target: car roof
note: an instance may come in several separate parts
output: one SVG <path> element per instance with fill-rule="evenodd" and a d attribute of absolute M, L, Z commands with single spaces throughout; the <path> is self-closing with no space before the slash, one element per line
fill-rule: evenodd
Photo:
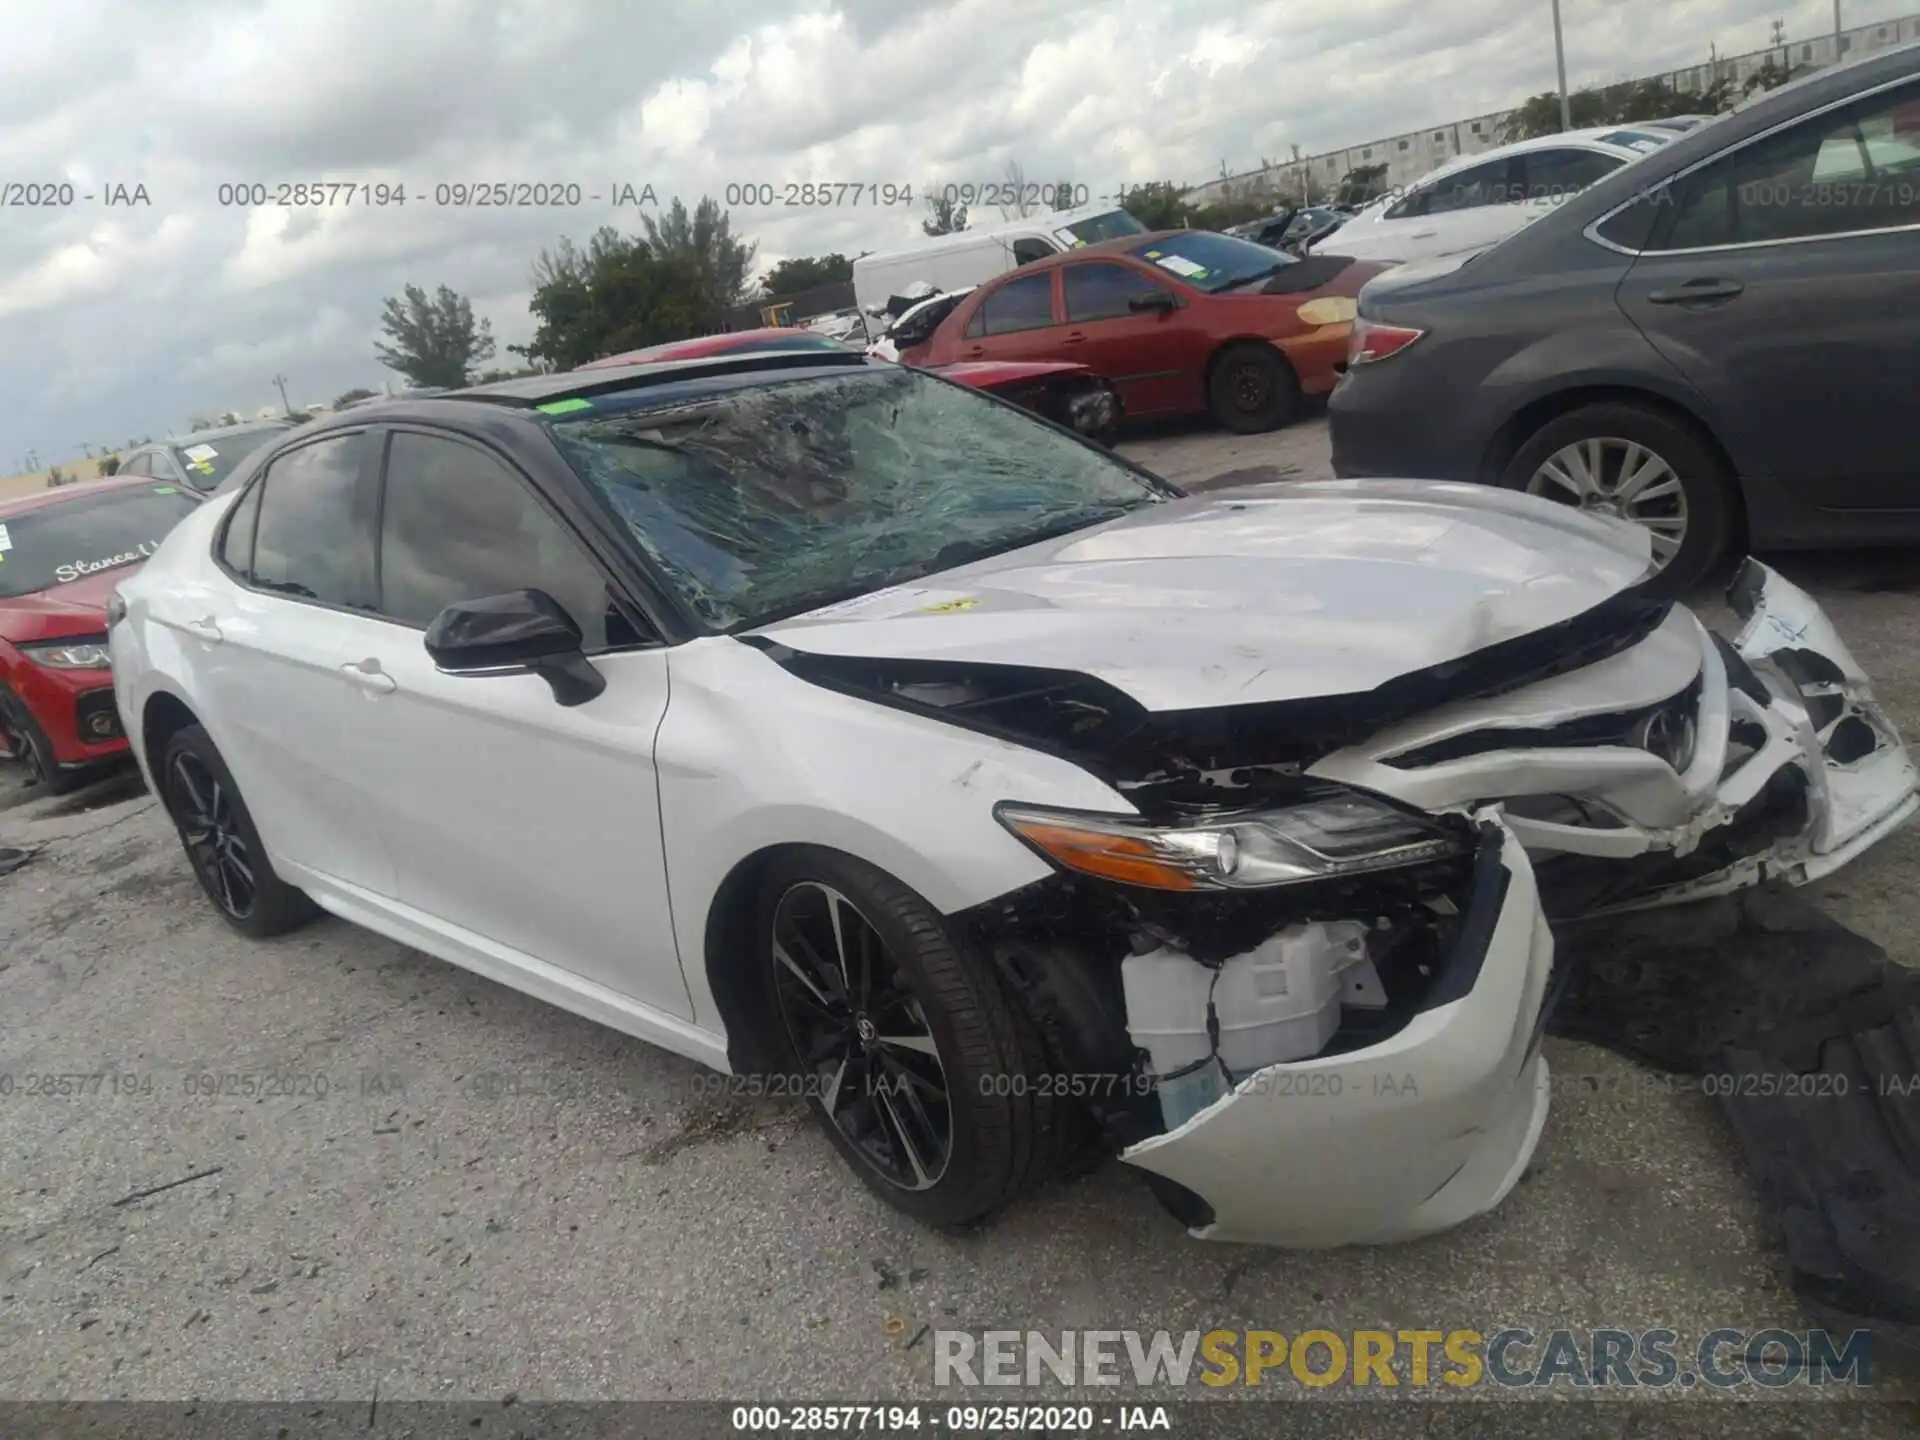
<path fill-rule="evenodd" d="M 1145 232 L 1080 246 L 1026 264 L 992 278 L 975 288 L 984 289 L 1015 277 L 1058 268 L 1078 261 L 1113 256 L 1131 256 L 1134 250 L 1180 235 L 1198 233 L 1218 233 L 1194 226 Z"/>
<path fill-rule="evenodd" d="M 293 422 L 283 419 L 276 418 L 245 422 L 235 425 L 196 431 L 183 435 L 173 435 L 151 443 L 176 447 L 202 443 L 213 440 L 272 430 L 285 430 L 294 428 Z"/>
<path fill-rule="evenodd" d="M 764 372 L 770 378 L 788 372 L 862 368 L 874 364 L 859 349 L 812 344 L 781 351 L 736 352 L 686 359 L 632 364 L 521 377 L 424 396 L 398 396 L 318 417 L 295 432 L 302 436 L 409 420 L 441 424 L 462 412 L 477 417 L 482 408 L 496 415 L 535 411 L 540 407 L 571 399 L 585 399 L 653 385 Z"/>
<path fill-rule="evenodd" d="M 10 498 L 0 498 L 0 520 L 85 497 L 115 491 L 150 487 L 168 483 L 149 476 L 119 477 L 118 476 L 49 488 Z M 189 493 L 182 487 L 174 486 L 183 493 Z"/>

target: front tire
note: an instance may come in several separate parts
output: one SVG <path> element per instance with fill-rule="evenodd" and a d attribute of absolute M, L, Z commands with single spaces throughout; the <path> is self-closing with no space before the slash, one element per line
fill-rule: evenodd
<path fill-rule="evenodd" d="M 215 908 L 233 929 L 252 938 L 266 938 L 293 930 L 315 916 L 317 909 L 305 894 L 277 877 L 238 787 L 205 728 L 193 724 L 175 733 L 164 747 L 155 773 L 161 798 L 178 831 L 195 874 Z"/>
<path fill-rule="evenodd" d="M 25 767 L 30 785 L 39 785 L 48 795 L 59 796 L 71 793 L 99 776 L 101 768 L 93 766 L 64 771 L 58 765 L 50 742 L 24 701 L 8 687 L 0 686 L 0 727 L 5 728 L 8 745 L 17 760 Z"/>
<path fill-rule="evenodd" d="M 886 1202 L 928 1224 L 954 1227 L 983 1219 L 1052 1173 L 1061 1134 L 1054 1102 L 1035 1079 L 1044 1071 L 1044 1051 L 1032 1027 L 1013 1009 L 989 961 L 969 951 L 928 903 L 884 872 L 837 852 L 808 848 L 776 860 L 763 881 L 756 918 L 760 971 L 767 989 L 775 1056 L 843 1158 Z"/>
<path fill-rule="evenodd" d="M 1692 426 L 1656 410 L 1631 403 L 1605 402 L 1583 406 L 1547 423 L 1519 448 L 1502 478 L 1505 485 L 1592 512 L 1617 515 L 1649 531 L 1659 571 L 1652 588 L 1665 595 L 1680 595 L 1707 578 L 1724 556 L 1735 529 L 1737 502 L 1734 482 L 1717 453 Z"/>
<path fill-rule="evenodd" d="M 1299 405 L 1299 384 L 1290 365 L 1271 347 L 1257 342 L 1237 342 L 1224 347 L 1216 356 L 1208 370 L 1208 408 L 1218 423 L 1236 434 L 1265 433 L 1282 427 L 1292 419 Z"/>

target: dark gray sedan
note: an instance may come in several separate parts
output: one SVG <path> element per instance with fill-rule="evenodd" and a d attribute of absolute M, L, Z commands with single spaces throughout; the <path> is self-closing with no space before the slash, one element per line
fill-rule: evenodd
<path fill-rule="evenodd" d="M 1409 476 L 1503 484 L 1645 526 L 1668 589 L 1697 582 L 1734 543 L 1761 548 L 1920 540 L 1920 45 L 1908 46 L 1786 85 L 1622 168 L 1490 250 L 1383 273 L 1362 291 L 1347 373 L 1330 400 L 1334 468 L 1340 476 Z"/>

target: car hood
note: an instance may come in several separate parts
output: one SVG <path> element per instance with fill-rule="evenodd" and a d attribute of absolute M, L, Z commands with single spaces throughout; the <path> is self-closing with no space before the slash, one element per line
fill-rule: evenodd
<path fill-rule="evenodd" d="M 1105 682 L 1153 712 L 1352 695 L 1582 616 L 1647 577 L 1649 546 L 1639 530 L 1518 493 L 1467 484 L 1370 480 L 1289 483 L 1225 490 L 1151 506 L 1129 516 L 762 627 L 756 634 L 801 653 L 867 659 L 952 661 L 1076 672 Z"/>
<path fill-rule="evenodd" d="M 129 564 L 112 570 L 90 574 L 49 589 L 18 597 L 0 597 L 0 637 L 17 644 L 99 634 L 107 629 L 106 604 L 118 584 L 140 569 L 140 564 Z"/>

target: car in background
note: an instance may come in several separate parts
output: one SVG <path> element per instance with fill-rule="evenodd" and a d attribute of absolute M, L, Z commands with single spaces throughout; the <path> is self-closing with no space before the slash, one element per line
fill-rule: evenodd
<path fill-rule="evenodd" d="M 619 368 L 638 363 L 656 363 L 713 357 L 717 355 L 812 349 L 845 352 L 850 346 L 822 333 L 798 326 L 759 328 L 694 337 L 606 356 L 575 368 L 582 370 Z"/>
<path fill-rule="evenodd" d="M 1907 124 L 1920 104 L 1920 46 L 1908 45 L 1765 92 L 1580 195 L 1495 249 L 1465 260 L 1389 272 L 1362 292 L 1348 373 L 1330 401 L 1333 465 L 1340 476 L 1417 476 L 1498 484 L 1629 521 L 1649 532 L 1665 586 L 1678 590 L 1704 579 L 1728 549 L 1920 541 L 1920 452 L 1913 429 L 1920 343 L 1920 148 Z"/>
<path fill-rule="evenodd" d="M 1121 404 L 1112 384 L 1080 364 L 1068 362 L 1028 362 L 976 361 L 921 367 L 927 372 L 994 396 L 1103 444 L 1111 443 L 1121 419 Z"/>
<path fill-rule="evenodd" d="M 1648 129 L 1670 130 L 1679 133 L 1685 133 L 1713 121 L 1718 116 L 1694 114 L 1659 118 L 1651 120 L 1633 122 L 1637 128 Z"/>
<path fill-rule="evenodd" d="M 1222 233 L 1300 255 L 1345 224 L 1350 215 L 1326 206 L 1310 206 L 1302 208 L 1285 208 L 1259 220 L 1229 227 Z"/>
<path fill-rule="evenodd" d="M 267 419 L 205 430 L 137 447 L 121 456 L 116 476 L 134 476 L 188 486 L 200 493 L 210 493 L 241 460 L 268 441 L 294 427 L 291 420 Z"/>
<path fill-rule="evenodd" d="M 971 287 L 1041 259 L 1111 239 L 1144 233 L 1147 227 L 1125 209 L 1095 205 L 1068 211 L 1044 212 L 924 239 L 903 250 L 863 255 L 854 260 L 853 277 L 857 305 L 866 318 L 869 337 L 878 339 L 886 323 L 900 312 L 889 307 L 894 297 L 913 295 L 917 287 L 949 292 Z"/>
<path fill-rule="evenodd" d="M 1080 363 L 1115 386 L 1126 418 L 1206 413 L 1237 433 L 1273 430 L 1293 417 L 1303 396 L 1325 394 L 1335 383 L 1360 287 L 1382 267 L 1337 256 L 1298 257 L 1211 231 L 1179 230 L 1129 236 L 1037 262 L 974 290 L 941 322 L 927 342 L 901 351 L 903 363 L 935 365 L 966 361 L 1066 361 Z"/>
<path fill-rule="evenodd" d="M 1429 174 L 1405 190 L 1379 199 L 1320 241 L 1317 249 L 1374 261 L 1403 263 L 1486 248 L 1552 211 L 1567 198 L 1676 138 L 1672 131 L 1616 126 L 1581 130 L 1526 140 L 1461 158 Z"/>
<path fill-rule="evenodd" d="M 127 743 L 115 704 L 107 645 L 109 602 L 115 586 L 150 556 L 173 527 L 199 505 L 199 492 L 177 481 L 116 478 L 0 502 L 0 758 L 25 765 L 30 783 L 41 783 L 52 793 L 64 793 L 126 755 Z"/>
<path fill-rule="evenodd" d="M 924 345 L 945 318 L 976 287 L 966 286 L 947 292 L 937 292 L 928 287 L 929 293 L 917 298 L 902 296 L 894 299 L 905 302 L 877 339 L 866 347 L 866 353 L 873 358 L 898 361 L 902 352 Z"/>

